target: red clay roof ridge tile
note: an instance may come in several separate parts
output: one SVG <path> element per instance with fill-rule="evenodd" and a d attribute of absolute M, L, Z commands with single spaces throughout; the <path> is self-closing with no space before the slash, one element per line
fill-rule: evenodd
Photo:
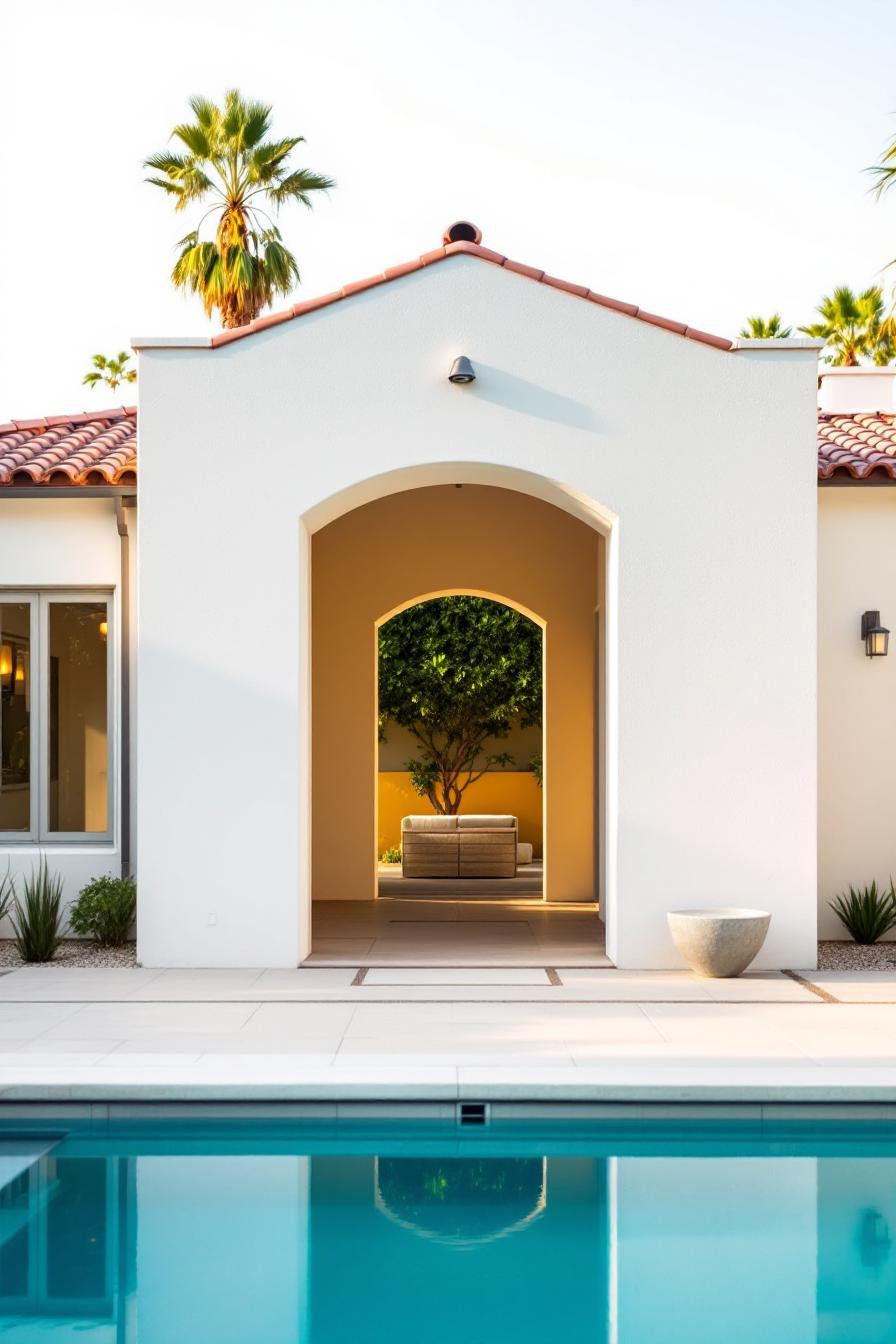
<path fill-rule="evenodd" d="M 208 338 L 185 339 L 183 344 L 217 348 L 331 305 L 345 298 L 399 278 L 453 256 L 464 255 L 484 260 L 523 277 L 587 300 L 598 305 L 723 351 L 732 351 L 738 348 L 737 342 L 643 310 L 637 305 L 617 300 L 591 290 L 586 286 L 556 278 L 535 267 L 511 259 L 477 242 L 460 240 L 446 243 L 414 259 L 385 268 L 381 273 L 346 284 L 336 291 L 297 303 L 289 309 L 262 317 L 245 326 L 223 331 Z M 147 339 L 134 341 L 135 348 L 178 344 L 170 338 Z"/>

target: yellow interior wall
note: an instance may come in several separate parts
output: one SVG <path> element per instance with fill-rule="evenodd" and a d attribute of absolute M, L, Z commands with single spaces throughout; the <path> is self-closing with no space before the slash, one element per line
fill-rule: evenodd
<path fill-rule="evenodd" d="M 519 820 L 519 841 L 533 844 L 535 858 L 541 858 L 543 794 L 531 772 L 495 771 L 487 774 L 470 786 L 463 795 L 462 813 L 499 813 L 516 815 Z M 391 847 L 400 846 L 401 819 L 407 815 L 431 814 L 433 810 L 427 801 L 414 792 L 407 772 L 381 772 L 378 776 L 378 854 Z"/>

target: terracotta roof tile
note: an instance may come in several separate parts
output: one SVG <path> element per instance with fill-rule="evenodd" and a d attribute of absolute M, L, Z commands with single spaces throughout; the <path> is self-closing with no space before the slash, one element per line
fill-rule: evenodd
<path fill-rule="evenodd" d="M 854 480 L 896 480 L 896 416 L 883 413 L 856 413 L 847 415 L 819 413 L 818 424 L 818 478 L 822 481 L 830 481 L 838 478 L 850 478 Z"/>
<path fill-rule="evenodd" d="M 219 333 L 212 338 L 212 347 L 217 348 L 293 318 L 297 318 L 357 293 L 406 275 L 455 255 L 473 256 L 535 281 L 587 300 L 614 311 L 636 318 L 720 350 L 734 350 L 734 342 L 726 338 L 709 334 L 681 323 L 643 311 L 638 305 L 622 302 L 591 290 L 587 287 L 548 275 L 538 268 L 515 261 L 476 242 L 461 240 L 447 243 L 423 254 L 418 258 L 386 268 L 382 273 L 346 284 L 340 290 L 299 303 L 282 313 L 268 315 L 242 327 Z"/>
<path fill-rule="evenodd" d="M 136 478 L 136 407 L 118 407 L 110 410 L 11 422 L 0 426 L 0 487 L 35 486 L 71 486 L 132 484 Z"/>

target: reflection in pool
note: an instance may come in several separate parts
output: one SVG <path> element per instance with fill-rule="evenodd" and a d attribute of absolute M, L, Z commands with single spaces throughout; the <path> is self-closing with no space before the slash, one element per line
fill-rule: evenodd
<path fill-rule="evenodd" d="M 0 1340 L 13 1344 L 350 1344 L 544 1344 L 718 1344 L 892 1344 L 896 1337 L 896 1140 L 886 1128 L 850 1132 L 680 1128 L 518 1127 L 505 1123 L 491 1137 L 445 1128 L 275 1123 L 125 1122 L 53 1132 L 45 1120 L 0 1132 Z"/>
<path fill-rule="evenodd" d="M 377 1158 L 375 1166 L 375 1196 L 377 1207 L 395 1223 L 416 1234 L 458 1246 L 475 1246 L 520 1230 L 541 1214 L 546 1202 L 546 1159 L 432 1158 L 427 1159 Z"/>

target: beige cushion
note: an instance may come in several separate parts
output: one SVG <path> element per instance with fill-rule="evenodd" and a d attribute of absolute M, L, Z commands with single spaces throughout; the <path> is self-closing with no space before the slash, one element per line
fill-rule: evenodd
<path fill-rule="evenodd" d="M 482 815 L 471 814 L 457 817 L 458 828 L 462 830 L 513 828 L 517 826 L 517 817 L 508 815 Z"/>
<path fill-rule="evenodd" d="M 401 825 L 402 831 L 453 831 L 457 830 L 458 817 L 454 816 L 434 815 L 418 815 L 403 817 Z"/>
<path fill-rule="evenodd" d="M 533 861 L 533 845 L 528 842 L 520 842 L 517 847 L 517 862 L 521 865 L 531 864 Z"/>

